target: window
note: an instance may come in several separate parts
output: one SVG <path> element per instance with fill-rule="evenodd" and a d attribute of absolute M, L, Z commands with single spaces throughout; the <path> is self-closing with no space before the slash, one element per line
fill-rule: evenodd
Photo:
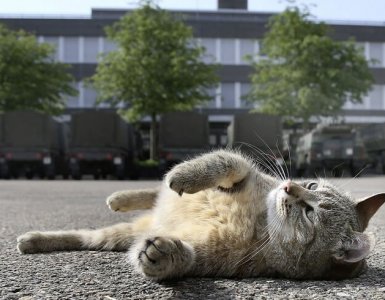
<path fill-rule="evenodd" d="M 253 40 L 247 39 L 244 39 L 240 40 L 240 58 L 239 60 L 241 64 L 248 64 L 248 61 L 244 58 L 248 55 L 250 55 L 252 56 L 256 54 L 255 51 L 255 41 Z"/>
<path fill-rule="evenodd" d="M 221 107 L 224 108 L 234 108 L 235 106 L 235 84 L 233 83 L 222 83 L 221 86 L 221 101 L 222 99 Z"/>
<path fill-rule="evenodd" d="M 245 100 L 246 95 L 248 94 L 251 88 L 251 83 L 241 83 L 241 107 L 244 108 L 253 108 L 254 106 L 254 105 L 250 103 Z"/>
<path fill-rule="evenodd" d="M 85 88 L 84 86 L 84 107 L 94 107 L 96 102 L 97 94 L 95 90 L 91 88 L 86 86 Z"/>
<path fill-rule="evenodd" d="M 216 40 L 214 39 L 202 38 L 201 41 L 201 45 L 205 48 L 205 52 L 203 61 L 206 63 L 212 63 L 216 61 Z"/>
<path fill-rule="evenodd" d="M 375 60 L 375 62 L 371 62 L 371 66 L 375 66 L 378 67 L 383 66 L 383 47 L 382 43 L 369 43 L 369 58 Z"/>
<path fill-rule="evenodd" d="M 64 62 L 69 63 L 78 63 L 79 61 L 79 38 L 77 37 L 65 37 L 64 40 L 64 44 L 63 51 L 64 49 L 63 58 Z"/>
<path fill-rule="evenodd" d="M 213 87 L 207 90 L 207 94 L 209 95 L 211 99 L 203 105 L 203 107 L 210 108 L 216 108 L 216 92 L 217 88 L 215 87 Z"/>
<path fill-rule="evenodd" d="M 99 39 L 96 37 L 85 37 L 84 40 L 84 62 L 87 63 L 95 63 L 97 62 L 97 58 L 99 51 Z"/>
<path fill-rule="evenodd" d="M 382 109 L 384 108 L 383 93 L 383 86 L 379 85 L 374 85 L 373 88 L 369 94 L 369 101 L 370 109 Z"/>
<path fill-rule="evenodd" d="M 53 59 L 55 60 L 59 60 L 59 38 L 57 37 L 44 37 L 44 42 L 45 42 L 53 46 L 56 50 L 53 55 Z"/>
<path fill-rule="evenodd" d="M 115 43 L 107 39 L 105 39 L 104 42 L 104 53 L 109 53 L 109 52 L 117 50 L 118 47 L 117 46 Z"/>
<path fill-rule="evenodd" d="M 220 63 L 225 64 L 234 64 L 236 63 L 235 46 L 235 39 L 221 39 L 221 46 Z"/>

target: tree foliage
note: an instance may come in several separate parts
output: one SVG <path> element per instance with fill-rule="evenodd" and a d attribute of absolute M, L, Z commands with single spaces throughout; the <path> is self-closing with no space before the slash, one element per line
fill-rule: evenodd
<path fill-rule="evenodd" d="M 53 59 L 54 48 L 48 44 L 39 44 L 34 36 L 21 30 L 17 31 L 13 31 L 0 24 L 0 111 L 8 111 L 22 109 L 28 109 L 55 114 L 59 114 L 66 105 L 62 95 L 76 95 L 77 92 L 71 85 L 74 79 L 68 72 L 68 66 Z"/>
<path fill-rule="evenodd" d="M 299 118 L 306 122 L 313 116 L 334 116 L 340 111 L 345 102 L 349 100 L 354 103 L 360 103 L 373 84 L 373 78 L 362 50 L 357 48 L 353 40 L 341 42 L 332 39 L 327 25 L 323 23 L 316 23 L 308 19 L 311 15 L 306 11 L 301 11 L 297 8 L 291 8 L 271 18 L 268 24 L 268 30 L 262 42 L 263 53 L 267 56 L 253 63 L 256 72 L 252 75 L 252 87 L 249 97 L 250 101 L 260 103 L 263 112 L 285 116 L 289 118 Z"/>
<path fill-rule="evenodd" d="M 103 56 L 101 61 L 98 65 L 96 73 L 91 80 L 99 93 L 99 102 L 106 102 L 115 106 L 124 104 L 120 112 L 133 122 L 145 116 L 152 116 L 153 130 L 157 129 L 154 124 L 157 116 L 166 112 L 189 110 L 209 99 L 206 89 L 216 83 L 215 66 L 206 65 L 202 62 L 203 48 L 198 46 L 194 42 L 191 28 L 185 25 L 180 18 L 176 18 L 169 13 L 146 1 L 142 7 L 129 13 L 116 23 L 106 29 L 107 37 L 118 45 L 118 49 Z M 154 140 L 152 144 L 155 147 Z"/>

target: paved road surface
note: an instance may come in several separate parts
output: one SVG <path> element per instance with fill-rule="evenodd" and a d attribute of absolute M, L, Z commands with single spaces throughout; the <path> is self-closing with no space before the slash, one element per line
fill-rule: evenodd
<path fill-rule="evenodd" d="M 125 253 L 97 252 L 61 252 L 48 254 L 26 255 L 17 254 L 15 240 L 18 235 L 30 230 L 68 229 L 89 227 L 93 228 L 112 224 L 126 220 L 133 214 L 122 214 L 110 212 L 104 204 L 104 199 L 112 192 L 121 189 L 155 186 L 159 183 L 148 181 L 128 182 L 106 181 L 0 181 L 0 299 L 176 299 L 343 299 L 385 299 L 385 206 L 378 212 L 369 229 L 377 234 L 377 245 L 369 260 L 369 271 L 358 279 L 335 282 L 309 281 L 302 282 L 296 281 L 258 278 L 241 280 L 223 279 L 188 279 L 160 284 L 151 282 L 136 275 L 124 261 Z M 358 197 L 377 192 L 385 192 L 385 177 L 375 177 L 356 179 L 341 179 L 336 182 L 345 187 Z"/>

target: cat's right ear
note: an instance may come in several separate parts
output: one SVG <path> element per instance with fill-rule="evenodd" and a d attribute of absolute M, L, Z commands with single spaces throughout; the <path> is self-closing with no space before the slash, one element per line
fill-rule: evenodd
<path fill-rule="evenodd" d="M 363 228 L 361 229 L 365 230 L 369 222 L 372 217 L 377 211 L 385 202 L 385 193 L 380 193 L 364 198 L 358 200 L 356 206 L 356 210 Z"/>

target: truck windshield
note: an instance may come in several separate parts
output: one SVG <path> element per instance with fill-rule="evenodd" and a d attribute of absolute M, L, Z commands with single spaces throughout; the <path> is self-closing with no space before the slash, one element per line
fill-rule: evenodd
<path fill-rule="evenodd" d="M 353 142 L 351 139 L 341 138 L 332 138 L 324 141 L 323 146 L 323 154 L 330 157 L 335 158 L 342 158 L 348 156 L 352 156 L 353 154 Z"/>

